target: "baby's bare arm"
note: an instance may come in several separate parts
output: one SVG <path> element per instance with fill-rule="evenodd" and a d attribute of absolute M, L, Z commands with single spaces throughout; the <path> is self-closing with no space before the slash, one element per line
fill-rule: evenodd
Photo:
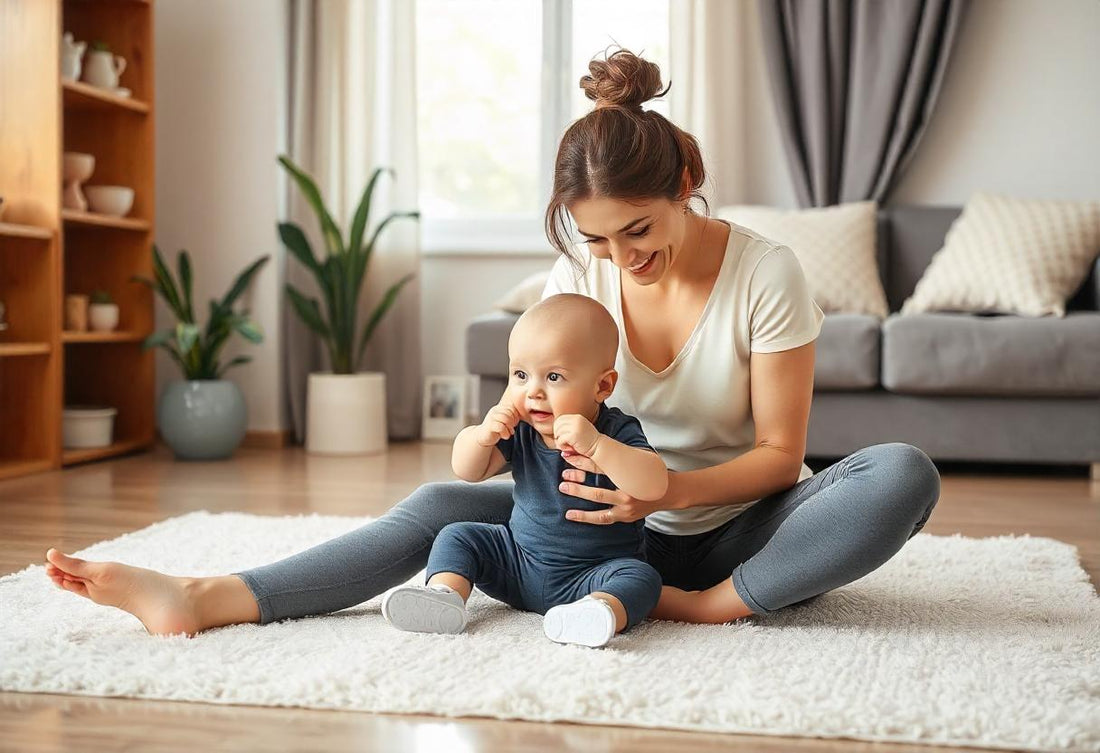
<path fill-rule="evenodd" d="M 605 435 L 601 435 L 591 458 L 620 490 L 639 500 L 654 501 L 662 499 L 666 494 L 668 487 L 668 471 L 663 461 L 657 453 L 647 449 L 625 445 Z"/>

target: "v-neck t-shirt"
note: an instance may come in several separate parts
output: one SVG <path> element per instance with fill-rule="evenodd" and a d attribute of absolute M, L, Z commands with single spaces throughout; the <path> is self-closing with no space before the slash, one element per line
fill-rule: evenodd
<path fill-rule="evenodd" d="M 619 347 L 615 367 L 620 379 L 606 403 L 638 418 L 648 439 L 672 472 L 692 471 L 725 463 L 751 450 L 756 439 L 751 409 L 749 360 L 751 353 L 771 353 L 795 348 L 816 340 L 825 316 L 812 298 L 801 267 L 792 250 L 731 222 L 731 229 L 718 275 L 702 314 L 680 352 L 666 368 L 656 373 L 634 357 L 628 343 L 622 308 L 620 271 L 610 260 L 594 258 L 582 244 L 573 248 L 586 270 L 580 273 L 564 255 L 556 261 L 542 297 L 563 293 L 579 293 L 599 301 L 613 315 L 619 329 Z M 748 509 L 759 499 L 743 503 L 658 511 L 647 516 L 645 526 L 658 532 L 675 535 L 692 535 L 715 529 Z M 813 474 L 803 462 L 799 481 Z"/>

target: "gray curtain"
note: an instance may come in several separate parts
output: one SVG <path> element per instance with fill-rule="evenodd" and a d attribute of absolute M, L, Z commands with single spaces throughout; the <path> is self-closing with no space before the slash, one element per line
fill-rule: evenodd
<path fill-rule="evenodd" d="M 383 176 L 375 187 L 367 233 L 371 233 L 390 212 L 414 210 L 417 202 L 417 174 L 415 84 L 415 3 L 398 0 L 291 0 L 289 7 L 288 151 L 292 159 L 313 175 L 338 224 L 345 232 L 374 167 L 391 167 L 397 176 Z M 388 435 L 393 439 L 418 438 L 421 426 L 420 275 L 419 229 L 417 222 L 403 218 L 390 223 L 379 237 L 369 264 L 360 307 L 361 327 L 388 287 L 409 272 L 418 276 L 403 289 L 374 333 L 365 351 L 361 370 L 386 373 Z M 324 347 L 287 304 L 284 308 L 286 393 L 295 440 L 304 441 L 308 373 L 330 368 Z M 288 185 L 286 216 L 304 229 L 314 249 L 323 249 L 316 218 L 295 187 Z M 311 275 L 296 260 L 287 259 L 286 280 L 311 297 L 319 295 Z"/>
<path fill-rule="evenodd" d="M 930 119 L 968 0 L 758 0 L 765 53 L 781 132 L 799 203 L 803 208 L 870 199 L 883 202 L 912 157 Z"/>

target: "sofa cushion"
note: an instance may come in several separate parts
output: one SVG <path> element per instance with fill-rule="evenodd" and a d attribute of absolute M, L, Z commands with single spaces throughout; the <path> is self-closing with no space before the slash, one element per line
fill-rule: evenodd
<path fill-rule="evenodd" d="M 882 383 L 885 388 L 896 393 L 945 395 L 1100 396 L 1100 312 L 1071 312 L 1063 318 L 1032 318 L 1012 316 L 981 316 L 957 314 L 892 315 L 882 324 Z"/>
<path fill-rule="evenodd" d="M 740 205 L 721 207 L 714 213 L 717 218 L 730 221 L 791 249 L 802 267 L 813 298 L 824 312 L 871 314 L 882 318 L 888 314 L 888 306 L 877 262 L 879 247 L 876 242 L 878 223 L 875 202 L 866 201 L 821 208 L 789 210 L 758 206 Z"/>
<path fill-rule="evenodd" d="M 814 388 L 820 390 L 849 390 L 873 388 L 879 383 L 880 343 L 880 321 L 876 316 L 856 314 L 827 314 L 815 346 Z"/>
<path fill-rule="evenodd" d="M 1064 315 L 1067 302 L 1085 281 L 1100 250 L 1100 201 L 1061 201 L 1017 199 L 977 192 L 947 233 L 942 250 L 937 253 L 901 309 L 902 314 L 942 311 L 1013 313 L 1031 316 Z"/>
<path fill-rule="evenodd" d="M 480 375 L 503 376 L 508 375 L 508 357 L 507 346 L 510 332 L 519 318 L 518 314 L 503 312 L 494 312 L 475 317 L 467 327 L 466 342 L 467 369 L 469 373 Z"/>

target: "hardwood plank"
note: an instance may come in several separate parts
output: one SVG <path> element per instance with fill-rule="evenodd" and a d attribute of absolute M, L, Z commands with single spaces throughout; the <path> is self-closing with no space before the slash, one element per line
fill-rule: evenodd
<path fill-rule="evenodd" d="M 583 725 L 236 706 L 38 694 L 0 693 L 0 740 L 15 750 L 40 752 L 82 749 L 104 750 L 225 748 L 302 750 L 379 749 L 390 751 L 459 750 L 476 752 L 530 750 L 677 751 L 844 751 L 867 752 L 958 751 L 976 749 L 759 736 L 710 734 Z M 363 458 L 313 457 L 296 448 L 280 450 L 243 449 L 226 462 L 176 463 L 162 444 L 146 454 L 0 482 L 0 502 L 5 524 L 0 529 L 0 573 L 14 572 L 39 562 L 50 545 L 73 551 L 191 510 L 238 511 L 272 515 L 301 514 L 380 515 L 424 481 L 451 479 L 447 443 L 393 443 L 384 455 Z M 1048 536 L 1076 545 L 1094 585 L 1100 575 L 1100 484 L 1090 483 L 1083 469 L 1012 468 L 980 469 L 958 465 L 944 466 L 941 500 L 924 530 L 931 534 L 981 536 L 1024 534 Z"/>

